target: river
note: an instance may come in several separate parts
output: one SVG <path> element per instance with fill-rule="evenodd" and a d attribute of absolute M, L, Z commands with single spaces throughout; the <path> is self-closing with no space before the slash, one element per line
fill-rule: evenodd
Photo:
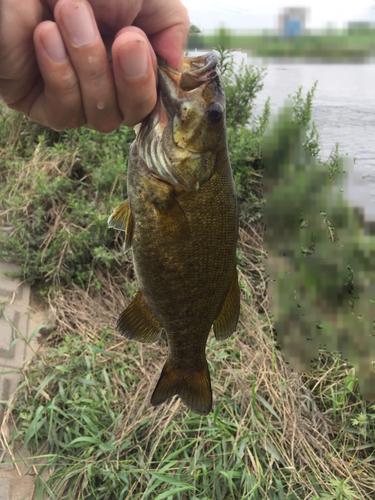
<path fill-rule="evenodd" d="M 263 89 L 258 93 L 255 103 L 255 113 L 261 113 L 267 98 L 271 98 L 271 116 L 276 113 L 278 108 L 283 106 L 289 94 L 294 95 L 300 86 L 303 85 L 303 97 L 311 89 L 315 81 L 318 80 L 312 110 L 312 118 L 315 122 L 319 135 L 321 150 L 320 154 L 323 159 L 327 159 L 338 141 L 340 153 L 356 159 L 353 169 L 348 175 L 347 184 L 344 194 L 352 205 L 360 208 L 366 221 L 375 221 L 375 64 L 310 64 L 305 62 L 295 63 L 283 61 L 270 61 L 248 57 L 245 53 L 233 52 L 235 63 L 239 64 L 242 60 L 267 70 Z M 205 52 L 193 52 L 188 55 L 202 54 Z"/>
<path fill-rule="evenodd" d="M 318 79 L 312 110 L 312 118 L 315 122 L 318 131 L 322 158 L 326 159 L 338 141 L 340 153 L 357 159 L 352 171 L 349 175 L 346 195 L 351 204 L 362 209 L 366 221 L 375 221 L 375 64 L 317 64 L 276 62 L 267 63 L 263 60 L 247 58 L 247 62 L 267 69 L 267 75 L 264 80 L 264 86 L 256 101 L 256 109 L 259 113 L 269 95 L 271 99 L 271 109 L 273 113 L 282 105 L 289 94 L 293 95 L 302 84 L 304 97 Z"/>

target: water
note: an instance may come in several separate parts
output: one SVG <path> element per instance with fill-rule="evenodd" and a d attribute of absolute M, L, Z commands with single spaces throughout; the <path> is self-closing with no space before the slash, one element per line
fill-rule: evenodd
<path fill-rule="evenodd" d="M 344 194 L 352 205 L 358 207 L 362 210 L 366 221 L 375 221 L 375 64 L 325 64 L 289 63 L 284 61 L 270 62 L 257 58 L 248 57 L 246 53 L 233 52 L 235 64 L 239 64 L 243 61 L 267 69 L 263 90 L 258 93 L 255 105 L 255 113 L 261 113 L 267 98 L 271 98 L 271 114 L 276 113 L 278 108 L 283 106 L 289 94 L 294 95 L 300 86 L 303 85 L 303 97 L 318 79 L 318 83 L 313 101 L 312 116 L 319 134 L 322 159 L 327 159 L 338 141 L 340 154 L 344 155 L 348 153 L 349 157 L 356 158 L 354 167 L 348 178 L 348 183 Z M 205 54 L 205 52 L 190 52 L 189 56 Z"/>
<path fill-rule="evenodd" d="M 375 98 L 374 94 L 375 84 L 375 64 L 295 64 L 280 62 L 268 64 L 263 61 L 248 58 L 248 63 L 267 68 L 267 75 L 264 81 L 264 88 L 257 96 L 256 111 L 260 113 L 267 98 L 271 96 L 271 109 L 273 113 L 282 105 L 289 94 L 294 95 L 299 86 L 303 85 L 303 96 L 312 88 L 314 81 L 319 80 L 313 102 L 312 118 L 315 122 L 318 131 L 322 158 L 326 160 L 337 141 L 339 145 L 339 152 L 356 158 L 355 166 L 349 175 L 346 195 L 351 204 L 361 208 L 367 221 L 375 221 Z"/>

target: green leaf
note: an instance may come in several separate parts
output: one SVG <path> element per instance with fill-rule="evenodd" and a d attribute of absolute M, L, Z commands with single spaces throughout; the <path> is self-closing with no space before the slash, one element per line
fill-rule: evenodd
<path fill-rule="evenodd" d="M 72 371 L 66 367 L 62 365 L 58 365 L 57 367 L 56 365 L 56 369 L 62 371 L 66 373 L 70 373 Z"/>
<path fill-rule="evenodd" d="M 162 500 L 166 498 L 171 497 L 173 498 L 173 495 L 177 495 L 176 494 L 189 489 L 194 489 L 194 487 L 190 486 L 188 487 L 174 488 L 162 493 L 157 496 L 154 500 Z"/>
<path fill-rule="evenodd" d="M 148 472 L 153 476 L 160 480 L 169 484 L 180 486 L 189 489 L 194 489 L 194 487 L 178 479 L 162 474 L 149 470 Z"/>
<path fill-rule="evenodd" d="M 86 437 L 79 437 L 73 440 L 69 445 L 70 446 L 77 443 L 81 443 L 82 445 L 83 446 L 87 444 L 92 444 L 101 445 L 105 444 L 99 439 L 94 437 L 84 436 Z"/>
<path fill-rule="evenodd" d="M 186 449 L 194 445 L 197 441 L 196 437 L 195 439 L 194 439 L 190 441 L 184 446 L 168 455 L 165 460 L 169 461 L 168 462 L 177 456 L 181 453 Z"/>
<path fill-rule="evenodd" d="M 266 443 L 265 443 L 267 451 L 272 455 L 274 459 L 281 463 L 285 466 L 284 461 L 281 456 L 279 452 L 275 446 L 271 441 L 269 437 L 267 435 L 266 439 Z"/>
<path fill-rule="evenodd" d="M 275 411 L 269 403 L 258 393 L 257 392 L 256 397 L 275 417 L 281 424 L 282 422 L 282 421 L 280 417 Z"/>
<path fill-rule="evenodd" d="M 78 381 L 83 384 L 86 385 L 97 387 L 98 387 L 98 383 L 94 381 L 86 379 L 79 377 L 78 376 L 77 381 Z"/>
<path fill-rule="evenodd" d="M 92 345 L 86 344 L 86 347 L 90 350 L 98 353 L 103 354 L 107 356 L 115 357 L 118 355 L 115 353 L 109 352 L 96 346 Z"/>
<path fill-rule="evenodd" d="M 39 326 L 33 331 L 28 340 L 28 344 L 30 344 L 30 343 L 38 332 L 42 329 L 45 328 L 53 328 L 53 325 L 44 324 Z"/>
<path fill-rule="evenodd" d="M 31 423 L 25 435 L 24 441 L 23 448 L 24 449 L 32 437 L 36 435 L 40 428 L 43 426 L 47 419 L 44 417 L 40 420 L 41 417 L 45 408 L 44 406 L 39 406 Z"/>
<path fill-rule="evenodd" d="M 55 374 L 54 373 L 50 373 L 46 378 L 44 378 L 37 391 L 35 397 L 34 395 L 35 400 L 37 397 L 44 389 L 48 384 L 49 382 L 55 378 Z"/>

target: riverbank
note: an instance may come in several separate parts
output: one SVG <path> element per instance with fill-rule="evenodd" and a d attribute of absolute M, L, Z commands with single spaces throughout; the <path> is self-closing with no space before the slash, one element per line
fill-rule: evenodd
<path fill-rule="evenodd" d="M 233 32 L 229 30 L 222 29 L 212 33 L 189 33 L 188 50 L 211 50 L 214 45 L 221 45 L 225 48 L 239 48 L 255 57 L 292 58 L 308 59 L 322 62 L 322 60 L 351 63 L 355 62 L 363 63 L 375 56 L 375 30 L 371 30 L 352 32 L 348 31 L 324 32 L 312 32 L 296 37 L 286 37 L 280 34 L 262 33 L 257 34 Z"/>
<path fill-rule="evenodd" d="M 375 469 L 370 457 L 374 448 L 374 408 L 361 397 L 353 368 L 335 352 L 320 349 L 306 374 L 293 373 L 277 346 L 266 286 L 265 255 L 262 245 L 262 149 L 264 129 L 270 115 L 266 105 L 251 129 L 247 126 L 254 99 L 262 87 L 262 76 L 256 69 L 247 67 L 234 80 L 225 76 L 228 145 L 242 218 L 237 256 L 242 303 L 238 332 L 220 344 L 211 335 L 207 347 L 215 405 L 209 417 L 196 417 L 174 398 L 158 408 L 150 407 L 150 397 L 164 362 L 167 348 L 165 336 L 152 345 L 126 341 L 115 332 L 116 318 L 137 289 L 132 261 L 121 253 L 123 237 L 107 228 L 108 215 L 126 196 L 126 162 L 134 132 L 123 127 L 105 136 L 84 127 L 73 131 L 54 132 L 8 112 L 0 115 L 0 173 L 3 178 L 0 215 L 11 231 L 0 255 L 22 263 L 22 277 L 37 284 L 55 316 L 55 328 L 28 368 L 9 411 L 17 426 L 13 439 L 25 442 L 34 456 L 33 466 L 41 473 L 39 458 L 43 454 L 52 473 L 46 484 L 38 477 L 36 484 L 38 494 L 52 492 L 56 500 L 67 498 L 96 500 L 140 498 L 147 500 L 209 498 L 285 498 L 289 500 L 349 497 L 372 500 L 375 487 Z M 296 106 L 301 122 L 309 122 L 312 101 L 297 99 Z M 290 200 L 303 191 L 306 205 L 311 195 L 308 183 L 292 185 Z M 243 105 L 247 89 L 251 99 Z M 309 290 L 315 290 L 315 282 L 308 282 Z"/>

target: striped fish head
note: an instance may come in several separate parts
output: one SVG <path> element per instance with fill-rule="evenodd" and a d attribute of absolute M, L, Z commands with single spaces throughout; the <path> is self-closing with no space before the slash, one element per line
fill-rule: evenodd
<path fill-rule="evenodd" d="M 221 154 L 226 145 L 225 120 L 225 96 L 216 67 L 218 59 L 215 53 L 209 53 L 205 55 L 193 58 L 185 58 L 181 73 L 174 71 L 162 59 L 158 58 L 158 96 L 155 108 L 138 129 L 136 142 L 138 153 L 143 159 L 154 176 L 179 188 L 188 191 L 196 190 L 211 177 L 214 171 L 217 155 Z"/>

